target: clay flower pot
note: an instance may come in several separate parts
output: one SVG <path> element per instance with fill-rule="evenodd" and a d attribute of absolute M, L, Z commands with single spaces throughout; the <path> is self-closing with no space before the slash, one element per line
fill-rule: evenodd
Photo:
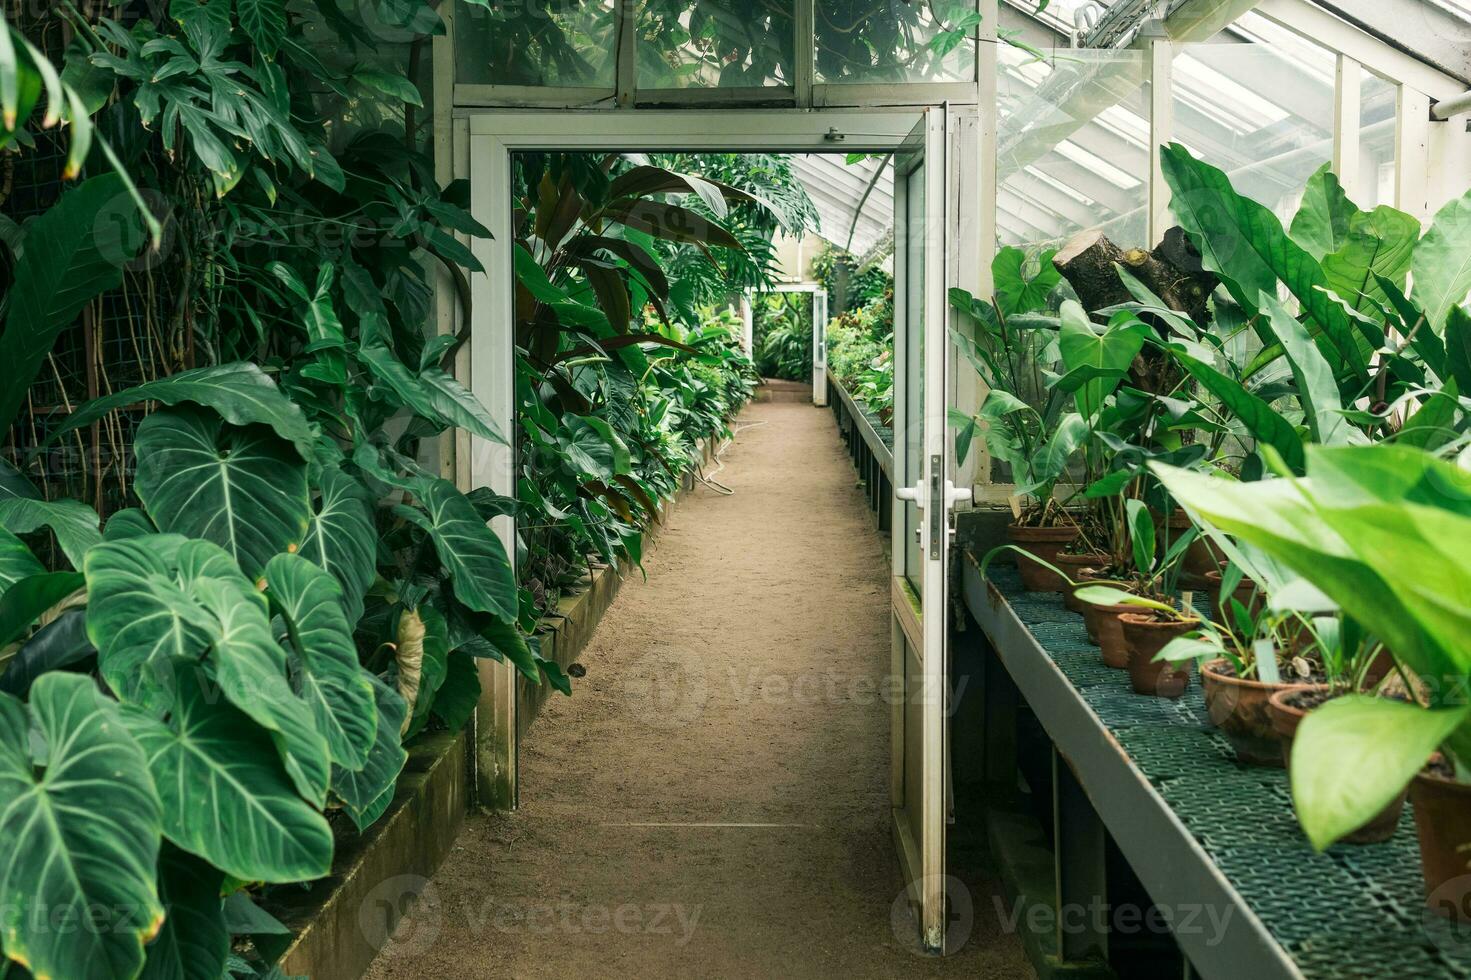
<path fill-rule="evenodd" d="M 1100 554 L 1075 555 L 1059 554 L 1053 563 L 1072 580 L 1083 583 L 1085 570 L 1101 567 L 1107 560 L 1107 556 Z M 1064 587 L 1063 594 L 1065 608 L 1084 615 L 1086 605 L 1074 597 L 1074 588 Z"/>
<path fill-rule="evenodd" d="M 1222 610 L 1221 605 L 1222 601 L 1223 575 L 1218 568 L 1204 575 L 1206 583 L 1205 589 L 1208 605 L 1203 611 L 1213 621 L 1234 630 L 1235 624 L 1231 617 L 1230 609 Z M 1264 604 L 1264 598 L 1251 580 L 1243 577 L 1232 595 L 1255 616 L 1259 614 Z"/>
<path fill-rule="evenodd" d="M 1280 741 L 1281 764 L 1290 771 L 1291 752 L 1297 730 L 1308 711 L 1289 702 L 1292 696 L 1303 693 L 1318 693 L 1330 691 L 1324 686 L 1287 685 L 1273 692 L 1268 700 L 1268 712 L 1274 733 Z M 1381 813 L 1358 830 L 1343 837 L 1338 843 L 1357 844 L 1381 843 L 1390 839 L 1397 829 L 1406 801 L 1406 793 L 1401 793 L 1397 799 L 1390 802 Z"/>
<path fill-rule="evenodd" d="M 1020 549 L 1054 565 L 1059 555 L 1080 533 L 1076 526 L 1036 528 L 1010 525 L 1007 530 L 1009 542 Z M 1017 563 L 1024 587 L 1027 591 L 1040 592 L 1062 592 L 1066 583 L 1053 571 L 1018 554 Z"/>
<path fill-rule="evenodd" d="M 1161 621 L 1151 612 L 1130 611 L 1118 616 L 1128 654 L 1128 669 L 1132 688 L 1137 694 L 1170 698 L 1181 698 L 1189 683 L 1190 673 L 1174 664 L 1154 661 L 1155 656 L 1172 640 L 1199 627 L 1201 620 Z"/>
<path fill-rule="evenodd" d="M 1426 770 L 1415 777 L 1410 792 L 1420 845 L 1425 883 L 1427 908 L 1462 923 L 1471 922 L 1471 785 L 1454 780 L 1431 770 Z"/>
<path fill-rule="evenodd" d="M 1128 649 L 1120 621 L 1121 615 L 1138 612 L 1139 607 L 1128 605 L 1102 606 L 1085 603 L 1084 618 L 1090 641 L 1101 648 L 1102 659 L 1105 665 L 1117 669 L 1127 669 L 1129 660 Z"/>
<path fill-rule="evenodd" d="M 1271 696 L 1279 690 L 1302 686 L 1290 684 L 1272 684 L 1236 677 L 1227 660 L 1218 658 L 1201 667 L 1201 686 L 1211 722 L 1228 737 L 1240 762 L 1250 765 L 1280 767 L 1283 763 L 1280 738 L 1273 726 L 1268 704 Z"/>

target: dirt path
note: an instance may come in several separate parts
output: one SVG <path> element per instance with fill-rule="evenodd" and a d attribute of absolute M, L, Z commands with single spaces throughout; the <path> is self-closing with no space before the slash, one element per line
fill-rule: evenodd
<path fill-rule="evenodd" d="M 797 404 L 757 404 L 747 410 L 717 479 L 736 492 L 729 497 L 703 487 L 680 504 L 648 565 L 648 580 L 627 583 L 582 659 L 588 671 L 570 699 L 553 699 L 522 751 L 522 808 L 514 814 L 472 817 L 425 903 L 372 965 L 371 978 L 776 977 L 1032 977 L 1016 938 L 998 934 L 989 882 L 970 882 L 976 914 L 970 945 L 945 961 L 922 957 L 905 946 L 890 918 L 901 884 L 890 838 L 888 810 L 888 710 L 883 685 L 889 659 L 888 576 L 883 550 L 828 412 Z"/>

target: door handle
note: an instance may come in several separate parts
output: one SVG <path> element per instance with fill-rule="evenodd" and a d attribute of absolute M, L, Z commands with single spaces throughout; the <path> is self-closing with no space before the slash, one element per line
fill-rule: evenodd
<path fill-rule="evenodd" d="M 953 510 L 957 504 L 964 502 L 974 504 L 974 490 L 970 487 L 957 487 L 948 479 L 945 483 L 945 502 L 948 509 Z"/>
<path fill-rule="evenodd" d="M 919 483 L 912 487 L 901 487 L 895 489 L 895 496 L 901 500 L 915 503 L 919 510 L 924 510 L 927 505 L 927 497 L 924 483 Z"/>

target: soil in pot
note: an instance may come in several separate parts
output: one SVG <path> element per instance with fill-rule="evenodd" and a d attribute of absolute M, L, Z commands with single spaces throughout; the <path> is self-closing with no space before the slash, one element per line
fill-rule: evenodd
<path fill-rule="evenodd" d="M 1205 664 L 1201 670 L 1201 686 L 1211 722 L 1225 734 L 1235 750 L 1238 760 L 1247 765 L 1278 767 L 1283 765 L 1281 741 L 1273 725 L 1269 709 L 1269 699 L 1274 693 L 1303 685 L 1291 683 L 1270 684 L 1238 677 L 1231 662 L 1223 658 Z"/>
<path fill-rule="evenodd" d="M 1179 699 L 1184 693 L 1190 681 L 1189 669 L 1167 662 L 1155 662 L 1155 656 L 1172 640 L 1199 627 L 1199 619 L 1179 620 L 1160 619 L 1153 614 L 1130 611 L 1118 616 L 1127 651 L 1129 673 L 1132 689 L 1138 694 Z"/>
<path fill-rule="evenodd" d="M 1084 584 L 1084 571 L 1100 567 L 1108 561 L 1105 555 L 1095 553 L 1081 555 L 1059 554 L 1053 563 L 1071 580 Z M 1065 587 L 1063 591 L 1064 605 L 1071 611 L 1084 614 L 1086 605 L 1074 597 L 1075 588 Z"/>
<path fill-rule="evenodd" d="M 1055 564 L 1060 553 L 1077 538 L 1080 532 L 1076 526 L 1058 527 L 1026 527 L 1013 524 L 1008 527 L 1008 541 L 1020 549 L 1048 563 Z M 1066 584 L 1058 574 L 1045 566 L 1029 560 L 1024 555 L 1017 555 L 1016 559 L 1024 587 L 1027 591 L 1040 592 L 1062 592 Z"/>
<path fill-rule="evenodd" d="M 1308 713 L 1345 692 L 1325 686 L 1284 686 L 1269 697 L 1267 708 L 1273 731 L 1279 740 L 1281 755 L 1280 764 L 1290 771 L 1291 752 L 1297 729 Z M 1390 839 L 1396 831 L 1406 802 L 1406 793 L 1401 793 L 1396 799 L 1391 801 L 1380 814 L 1359 829 L 1341 839 L 1338 843 L 1357 844 L 1381 843 Z"/>
<path fill-rule="evenodd" d="M 1420 844 L 1425 883 L 1427 908 L 1460 923 L 1471 923 L 1471 785 L 1457 781 L 1448 763 L 1439 759 L 1413 780 L 1410 792 Z"/>

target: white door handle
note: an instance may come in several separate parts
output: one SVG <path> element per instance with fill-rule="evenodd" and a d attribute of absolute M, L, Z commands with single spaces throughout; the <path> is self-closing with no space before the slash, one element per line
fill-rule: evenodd
<path fill-rule="evenodd" d="M 945 484 L 946 500 L 947 506 L 953 509 L 956 504 L 964 502 L 974 504 L 974 490 L 970 487 L 956 487 L 952 481 L 947 480 Z"/>
<path fill-rule="evenodd" d="M 895 489 L 895 496 L 901 500 L 915 503 L 918 508 L 922 510 L 926 507 L 927 501 L 924 484 L 919 483 L 912 487 L 901 487 Z"/>

